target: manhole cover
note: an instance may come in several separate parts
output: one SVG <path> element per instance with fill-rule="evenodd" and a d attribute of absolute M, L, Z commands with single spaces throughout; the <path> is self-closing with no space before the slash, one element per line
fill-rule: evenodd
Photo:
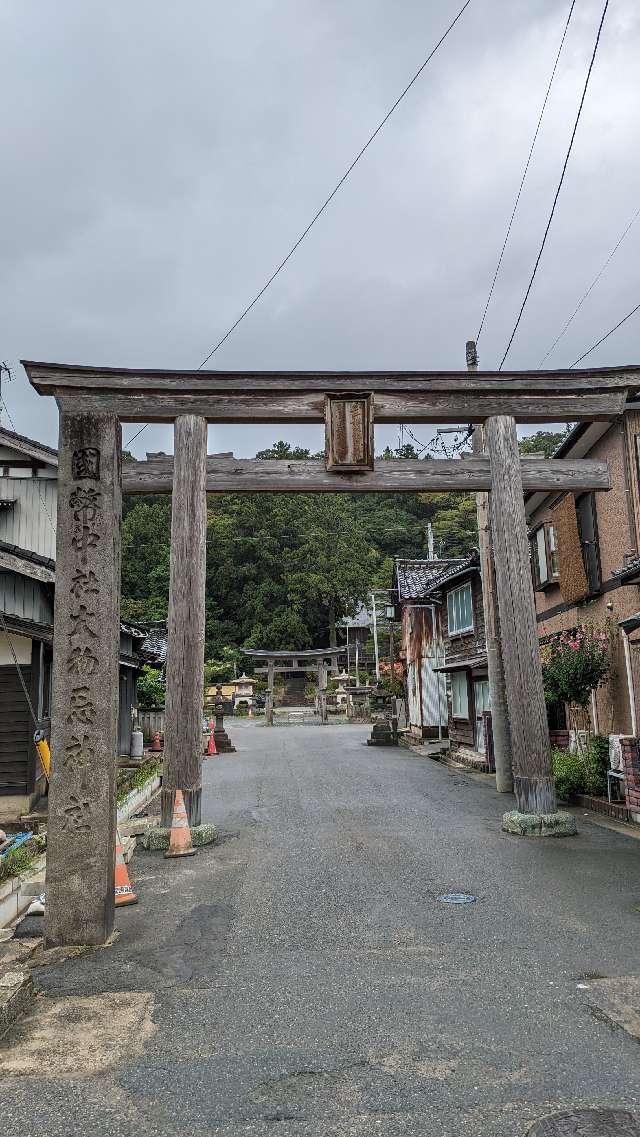
<path fill-rule="evenodd" d="M 475 902 L 477 898 L 473 895 L 459 892 L 449 892 L 451 893 L 442 894 L 438 899 L 443 903 L 455 905 L 460 905 L 469 904 Z"/>
<path fill-rule="evenodd" d="M 547 1118 L 535 1124 L 528 1132 L 528 1137 L 640 1137 L 640 1127 L 629 1112 L 617 1110 L 579 1110 L 574 1112 L 561 1114 Z"/>

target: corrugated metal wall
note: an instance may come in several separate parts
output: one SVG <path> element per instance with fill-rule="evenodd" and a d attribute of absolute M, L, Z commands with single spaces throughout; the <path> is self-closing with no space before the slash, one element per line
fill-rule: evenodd
<path fill-rule="evenodd" d="M 0 571 L 0 609 L 6 614 L 41 624 L 53 625 L 53 605 L 43 585 L 36 581 L 11 572 Z"/>
<path fill-rule="evenodd" d="M 56 539 L 55 532 L 57 505 L 57 481 L 50 478 L 32 478 L 0 477 L 0 500 L 16 500 L 13 508 L 0 510 L 0 540 L 55 560 L 56 550 Z"/>

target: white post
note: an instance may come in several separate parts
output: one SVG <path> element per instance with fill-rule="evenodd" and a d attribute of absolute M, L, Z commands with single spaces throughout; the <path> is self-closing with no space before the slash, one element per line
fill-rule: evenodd
<path fill-rule="evenodd" d="M 631 722 L 631 733 L 633 737 L 637 737 L 637 720 L 631 656 L 629 639 L 626 630 L 622 628 L 623 643 L 629 699 Z"/>

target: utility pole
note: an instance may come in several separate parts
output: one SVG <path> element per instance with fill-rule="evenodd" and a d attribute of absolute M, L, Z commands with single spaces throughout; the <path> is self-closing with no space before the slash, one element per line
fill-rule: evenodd
<path fill-rule="evenodd" d="M 499 615 L 496 597 L 495 576 L 491 538 L 489 496 L 488 492 L 478 492 L 476 496 L 479 546 L 490 698 L 497 792 L 513 793 L 512 752 L 499 624 Z M 473 432 L 472 446 L 474 455 L 481 455 L 484 450 L 484 427 L 477 423 Z M 476 371 L 478 366 L 477 349 L 474 341 L 468 341 L 466 347 L 467 366 L 469 371 Z"/>
<path fill-rule="evenodd" d="M 434 546 L 433 527 L 431 522 L 427 522 L 427 559 L 430 561 L 434 559 Z"/>
<path fill-rule="evenodd" d="M 356 635 L 355 650 L 355 672 L 356 686 L 359 686 L 359 640 Z"/>
<path fill-rule="evenodd" d="M 372 600 L 373 624 L 374 652 L 375 656 L 375 666 L 376 680 L 379 681 L 380 677 L 378 643 L 376 605 L 375 594 L 372 590 L 371 596 Z"/>

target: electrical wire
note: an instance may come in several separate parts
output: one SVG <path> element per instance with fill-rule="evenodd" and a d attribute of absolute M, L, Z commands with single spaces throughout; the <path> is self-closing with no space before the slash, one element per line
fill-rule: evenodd
<path fill-rule="evenodd" d="M 292 257 L 339 191 L 363 156 L 430 62 L 469 6 L 472 0 L 465 0 L 461 8 L 426 58 L 351 162 L 342 176 L 311 219 L 308 224 L 258 292 L 198 366 L 197 370 L 201 370 L 232 334 L 258 302 Z M 126 444 L 126 448 L 141 435 L 149 424 L 145 424 Z"/>
<path fill-rule="evenodd" d="M 576 0 L 572 0 L 559 47 L 555 60 L 530 148 L 510 218 L 507 227 L 506 233 L 483 312 L 479 328 L 476 337 L 476 343 L 478 342 L 482 333 L 487 314 L 504 257 L 520 201 L 547 105 L 575 6 Z"/>
<path fill-rule="evenodd" d="M 589 355 L 615 332 L 629 319 L 640 310 L 640 304 L 637 304 L 629 313 L 586 351 L 571 364 L 571 368 L 575 367 Z"/>
<path fill-rule="evenodd" d="M 541 244 L 527 288 L 521 305 L 519 313 L 499 367 L 501 371 L 517 332 L 533 285 L 550 230 L 576 136 L 600 41 L 603 26 L 610 0 L 605 0 L 596 38 L 584 85 L 582 94 L 569 144 L 563 165 L 561 174 Z"/>
<path fill-rule="evenodd" d="M 310 221 L 266 282 L 240 315 L 199 365 L 198 370 L 202 369 L 254 307 L 291 258 L 310 231 L 325 211 L 353 170 L 420 76 L 460 19 L 472 0 L 465 0 L 465 2 L 429 54 L 413 76 L 347 168 L 345 172 Z"/>
<path fill-rule="evenodd" d="M 600 279 L 637 219 L 640 214 L 640 207 L 639 207 L 626 227 L 621 236 L 597 274 L 591 283 L 562 329 L 558 336 L 543 357 L 538 366 L 540 368 L 566 333 L 569 327 L 582 306 Z"/>

